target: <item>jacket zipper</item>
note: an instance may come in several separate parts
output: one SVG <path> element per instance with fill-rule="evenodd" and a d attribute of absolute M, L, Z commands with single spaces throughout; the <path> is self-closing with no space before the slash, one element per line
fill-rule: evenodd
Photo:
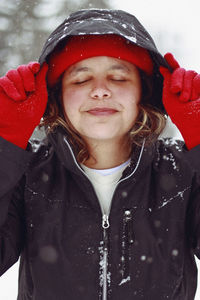
<path fill-rule="evenodd" d="M 103 278 L 102 295 L 102 300 L 107 300 L 107 285 L 108 267 L 108 231 L 107 231 L 110 226 L 109 221 L 109 216 L 105 214 L 104 213 L 102 219 L 103 237 Z"/>
<path fill-rule="evenodd" d="M 109 218 L 111 208 L 112 204 L 112 201 L 111 201 L 108 212 L 108 214 L 106 214 L 101 206 L 102 218 L 103 238 L 103 263 L 102 261 L 103 269 L 103 276 L 102 295 L 102 300 L 107 300 L 107 287 L 108 267 L 108 228 L 110 227 Z M 116 185 L 115 190 L 116 191 L 117 186 L 122 182 L 126 180 L 132 176 L 136 171 L 139 165 L 142 155 L 144 148 L 145 143 L 145 139 L 144 138 L 143 142 L 138 160 L 135 168 L 130 175 L 120 180 L 119 181 Z M 79 170 L 85 175 L 88 179 L 90 182 L 90 179 L 88 175 L 84 172 L 77 162 L 72 149 L 66 138 L 64 138 L 64 140 L 68 146 L 69 149 L 72 155 L 74 161 Z M 129 237 L 131 243 L 129 244 L 132 244 L 132 238 Z"/>

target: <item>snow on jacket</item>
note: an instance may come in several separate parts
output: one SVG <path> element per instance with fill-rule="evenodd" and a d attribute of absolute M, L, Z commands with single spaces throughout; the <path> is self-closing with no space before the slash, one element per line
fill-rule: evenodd
<path fill-rule="evenodd" d="M 32 146 L 33 152 L 23 150 L 0 138 L 0 162 L 2 167 L 0 171 L 0 229 L 0 274 L 4 273 L 21 255 L 19 275 L 19 293 L 18 300 L 79 300 L 95 300 L 106 299 L 115 300 L 150 299 L 193 300 L 196 288 L 197 278 L 194 253 L 200 258 L 200 226 L 199 221 L 200 209 L 199 180 L 191 164 L 191 158 L 187 158 L 188 154 L 198 162 L 200 148 L 198 147 L 185 154 L 181 146 L 171 140 L 158 140 L 156 144 L 134 151 L 130 165 L 126 168 L 113 196 L 110 213 L 107 219 L 103 215 L 93 186 L 76 161 L 66 136 L 61 129 L 49 136 L 47 141 L 39 147 L 35 142 Z"/>

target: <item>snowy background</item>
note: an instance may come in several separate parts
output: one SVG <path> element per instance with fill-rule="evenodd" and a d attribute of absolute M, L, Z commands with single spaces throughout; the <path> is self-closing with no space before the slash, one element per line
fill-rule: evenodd
<path fill-rule="evenodd" d="M 199 0 L 170 0 L 166 1 L 156 0 L 112 0 L 108 1 L 104 0 L 36 0 L 0 0 L 0 35 L 1 39 L 0 46 L 0 62 L 1 64 L 0 75 L 3 75 L 8 69 L 17 67 L 19 64 L 26 63 L 32 60 L 37 60 L 45 40 L 50 32 L 55 29 L 58 24 L 62 22 L 69 13 L 78 9 L 95 7 L 121 9 L 134 14 L 150 33 L 154 39 L 161 53 L 172 52 L 181 65 L 188 69 L 194 69 L 200 73 L 200 61 L 199 57 L 200 49 L 199 19 L 200 9 L 200 4 Z M 16 300 L 17 294 L 17 284 L 18 262 L 13 267 L 4 274 L 0 279 L 0 300 Z M 163 135 L 181 137 L 177 129 L 169 121 L 168 125 Z M 200 275 L 199 278 L 199 286 L 195 300 L 200 300 Z M 200 263 L 197 262 L 199 270 L 200 270 Z"/>

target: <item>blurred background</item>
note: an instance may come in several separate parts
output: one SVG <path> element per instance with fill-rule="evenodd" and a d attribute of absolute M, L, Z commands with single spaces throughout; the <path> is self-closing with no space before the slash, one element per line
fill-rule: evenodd
<path fill-rule="evenodd" d="M 149 32 L 153 38 L 159 50 L 163 55 L 167 52 L 172 52 L 182 67 L 200 72 L 200 61 L 199 57 L 200 49 L 199 19 L 200 9 L 200 4 L 199 0 L 170 0 L 166 1 L 154 0 L 107 0 L 15 0 L 0 0 L 0 76 L 4 75 L 9 69 L 14 68 L 21 64 L 25 64 L 38 59 L 44 43 L 49 34 L 72 12 L 84 8 L 106 8 L 121 9 L 135 15 Z M 17 296 L 18 266 L 17 262 L 13 267 L 4 274 L 0 279 L 0 300 L 16 300 Z M 164 136 L 172 136 L 182 138 L 176 127 L 168 119 L 168 124 L 163 133 Z M 199 286 L 195 300 L 200 299 L 200 275 L 199 278 Z M 40 132 L 36 129 L 33 136 L 41 136 Z M 200 264 L 197 262 L 199 270 L 200 270 Z"/>

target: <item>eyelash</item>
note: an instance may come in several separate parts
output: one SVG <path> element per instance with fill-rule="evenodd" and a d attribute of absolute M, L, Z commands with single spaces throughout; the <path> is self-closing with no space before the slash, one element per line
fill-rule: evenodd
<path fill-rule="evenodd" d="M 124 82 L 128 80 L 124 79 L 111 79 L 113 81 L 115 81 Z"/>

